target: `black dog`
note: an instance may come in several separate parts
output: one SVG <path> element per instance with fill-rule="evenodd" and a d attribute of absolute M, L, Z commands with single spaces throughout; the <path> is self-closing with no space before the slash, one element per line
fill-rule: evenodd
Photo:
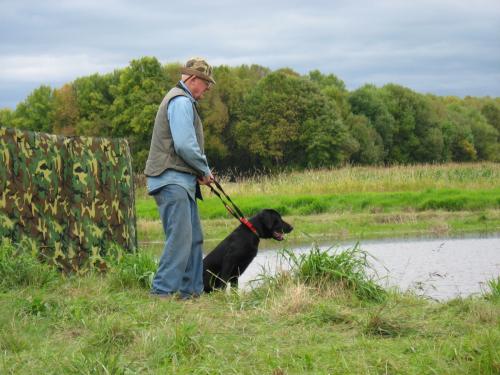
<path fill-rule="evenodd" d="M 283 221 L 279 213 L 271 209 L 264 209 L 256 215 L 249 219 L 250 223 L 254 226 L 259 236 L 246 226 L 242 224 L 229 235 L 211 252 L 203 259 L 204 272 L 203 276 L 204 284 L 204 291 L 208 293 L 215 289 L 223 288 L 228 282 L 233 286 L 238 286 L 238 278 L 246 269 L 257 254 L 260 238 L 273 238 L 279 241 L 284 239 L 284 233 L 288 233 L 292 231 L 293 227 L 289 224 Z"/>

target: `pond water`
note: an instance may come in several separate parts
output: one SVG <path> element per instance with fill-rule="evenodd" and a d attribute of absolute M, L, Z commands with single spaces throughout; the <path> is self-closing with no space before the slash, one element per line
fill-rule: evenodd
<path fill-rule="evenodd" d="M 386 240 L 361 242 L 359 247 L 375 258 L 370 260 L 373 268 L 381 279 L 379 283 L 385 287 L 396 287 L 402 291 L 411 290 L 417 294 L 438 300 L 444 300 L 476 294 L 488 289 L 485 283 L 490 280 L 500 275 L 500 234 L 480 238 L 459 238 L 396 240 Z M 256 279 L 264 271 L 274 273 L 280 269 L 287 269 L 279 255 L 277 250 L 261 250 L 240 279 L 240 287 L 248 288 L 251 280 Z M 335 245 L 323 245 L 318 247 L 325 249 L 339 250 L 352 247 L 354 243 Z M 299 254 L 309 251 L 312 246 L 293 247 L 293 252 Z"/>

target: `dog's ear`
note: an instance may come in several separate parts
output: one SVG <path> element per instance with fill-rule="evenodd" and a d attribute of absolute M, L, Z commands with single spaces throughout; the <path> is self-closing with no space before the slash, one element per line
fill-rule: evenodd
<path fill-rule="evenodd" d="M 273 231 L 277 229 L 277 227 L 276 229 L 277 224 L 281 222 L 281 218 L 280 214 L 276 211 L 272 209 L 266 209 L 262 211 L 263 217 L 263 223 L 266 228 L 270 231 Z"/>
<path fill-rule="evenodd" d="M 273 210 L 265 209 L 260 212 L 261 219 L 262 225 L 263 223 L 264 228 L 270 231 L 272 228 L 274 221 L 274 216 L 271 211 Z"/>

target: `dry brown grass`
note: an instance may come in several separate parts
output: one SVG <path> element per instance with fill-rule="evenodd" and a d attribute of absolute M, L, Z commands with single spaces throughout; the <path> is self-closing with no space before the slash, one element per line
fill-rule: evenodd
<path fill-rule="evenodd" d="M 286 191 L 296 194 L 323 194 L 361 192 L 401 191 L 446 188 L 491 188 L 492 184 L 500 180 L 500 164 L 485 162 L 481 163 L 460 164 L 456 163 L 442 164 L 427 164 L 385 167 L 366 167 L 348 166 L 340 168 L 286 172 L 270 175 L 256 175 L 252 177 L 242 177 L 233 182 L 226 178 L 220 177 L 226 191 L 230 194 L 279 194 Z"/>
<path fill-rule="evenodd" d="M 224 176 L 218 176 L 227 194 L 242 195 L 280 194 L 287 192 L 294 194 L 326 194 L 360 192 L 377 192 L 400 191 L 447 188 L 463 188 L 467 189 L 490 188 L 500 181 L 500 164 L 487 162 L 463 164 L 456 163 L 440 164 L 427 164 L 384 167 L 372 167 L 346 166 L 339 168 L 276 173 L 272 175 L 259 174 L 249 177 L 241 177 L 234 180 Z M 136 176 L 137 196 L 143 198 L 147 196 L 145 189 L 145 180 L 143 176 Z"/>
<path fill-rule="evenodd" d="M 269 309 L 275 316 L 289 315 L 306 312 L 314 302 L 315 298 L 315 293 L 313 289 L 301 283 L 291 283 L 283 289 L 283 293 L 273 299 Z"/>

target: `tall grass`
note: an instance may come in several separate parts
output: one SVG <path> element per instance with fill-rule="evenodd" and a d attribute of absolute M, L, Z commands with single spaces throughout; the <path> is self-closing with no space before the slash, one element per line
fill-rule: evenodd
<path fill-rule="evenodd" d="M 6 291 L 14 288 L 25 287 L 41 288 L 48 285 L 56 282 L 61 279 L 59 272 L 52 266 L 42 263 L 31 254 L 29 250 L 23 248 L 21 245 L 13 244 L 3 239 L 0 245 L 0 291 Z"/>
<path fill-rule="evenodd" d="M 286 249 L 282 250 L 282 256 L 289 265 L 292 277 L 300 282 L 320 288 L 327 288 L 332 285 L 336 285 L 351 290 L 362 300 L 381 302 L 385 300 L 387 292 L 376 283 L 376 274 L 368 260 L 370 255 L 356 244 L 355 246 L 341 251 L 330 248 L 323 250 L 314 244 L 310 252 L 298 254 Z"/>
<path fill-rule="evenodd" d="M 151 255 L 144 252 L 138 251 L 133 253 L 125 254 L 119 259 L 111 262 L 110 277 L 110 285 L 115 288 L 126 288 L 135 287 L 147 289 L 150 289 L 152 285 L 152 281 L 158 264 L 158 261 Z"/>
<path fill-rule="evenodd" d="M 487 282 L 487 286 L 489 289 L 486 293 L 486 298 L 488 299 L 500 301 L 500 275 L 496 278 L 492 279 Z"/>
<path fill-rule="evenodd" d="M 59 272 L 55 266 L 44 263 L 35 256 L 18 244 L 14 244 L 4 239 L 0 244 L 0 291 L 7 291 L 14 288 L 23 287 L 27 287 L 42 288 L 61 281 L 65 277 Z M 134 287 L 138 288 L 147 289 L 151 287 L 153 277 L 156 270 L 158 261 L 152 255 L 140 251 L 132 253 L 127 253 L 120 257 L 115 259 L 108 259 L 108 276 L 111 288 L 130 288 Z"/>
<path fill-rule="evenodd" d="M 229 178 L 221 177 L 225 189 L 228 193 L 253 195 L 268 194 L 294 194 L 309 193 L 313 194 L 365 192 L 412 191 L 428 189 L 467 189 L 490 188 L 500 181 L 500 164 L 485 162 L 481 163 L 460 164 L 456 163 L 444 164 L 428 164 L 382 167 L 367 167 L 347 166 L 340 168 L 298 171 L 294 172 L 286 171 L 276 174 L 255 174 L 254 176 L 237 178 L 235 182 Z"/>
<path fill-rule="evenodd" d="M 297 229 L 289 238 L 298 240 L 304 233 L 339 239 L 350 239 L 430 235 L 450 235 L 468 232 L 492 232 L 500 230 L 500 163 L 471 163 L 465 164 L 426 165 L 382 167 L 346 167 L 338 169 L 309 170 L 298 172 L 290 171 L 272 175 L 258 175 L 233 179 L 219 177 L 225 189 L 246 215 L 251 216 L 264 208 L 273 208 L 289 218 Z M 203 187 L 205 200 L 198 204 L 205 231 L 205 240 L 214 242 L 222 240 L 236 225 L 217 197 Z M 154 200 L 145 193 L 144 188 L 138 188 L 136 206 L 138 220 L 139 240 L 144 241 L 164 239 Z"/>
<path fill-rule="evenodd" d="M 428 189 L 477 189 L 490 188 L 500 181 L 500 164 L 496 163 L 482 162 L 478 163 L 421 164 L 417 165 L 374 167 L 345 166 L 341 168 L 321 169 L 298 171 L 285 171 L 273 174 L 259 173 L 237 177 L 216 176 L 224 186 L 224 190 L 230 194 L 244 195 L 279 194 L 299 194 L 310 193 L 314 194 L 364 192 L 413 191 Z M 148 197 L 145 187 L 145 178 L 137 178 L 137 194 L 140 199 Z"/>
<path fill-rule="evenodd" d="M 346 167 L 338 169 L 309 170 L 298 172 L 285 172 L 273 175 L 259 175 L 233 180 L 220 177 L 225 190 L 231 195 L 246 214 L 251 215 L 266 207 L 271 207 L 286 215 L 312 215 L 331 212 L 388 212 L 398 210 L 445 210 L 449 211 L 495 209 L 500 208 L 500 164 L 490 163 L 470 164 L 422 165 L 385 167 Z M 205 219 L 228 217 L 226 211 L 217 198 L 206 189 L 204 202 L 200 206 L 201 216 Z M 158 214 L 154 201 L 144 193 L 144 188 L 138 188 L 137 211 L 139 219 L 158 219 Z"/>

